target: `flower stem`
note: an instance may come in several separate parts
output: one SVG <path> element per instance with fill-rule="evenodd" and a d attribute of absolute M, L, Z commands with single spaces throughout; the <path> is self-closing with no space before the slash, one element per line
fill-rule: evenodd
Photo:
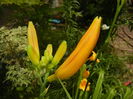
<path fill-rule="evenodd" d="M 60 79 L 58 78 L 59 81 L 65 92 L 68 98 L 68 99 L 72 99 L 72 98 L 67 90 Z"/>
<path fill-rule="evenodd" d="M 114 34 L 111 32 L 113 32 L 116 21 L 120 12 L 122 8 L 125 3 L 125 0 L 117 0 L 117 6 L 114 18 L 113 17 L 113 22 L 112 23 L 109 31 L 107 37 L 105 41 L 105 45 L 106 44 L 110 41 L 111 37 L 111 34 Z"/>

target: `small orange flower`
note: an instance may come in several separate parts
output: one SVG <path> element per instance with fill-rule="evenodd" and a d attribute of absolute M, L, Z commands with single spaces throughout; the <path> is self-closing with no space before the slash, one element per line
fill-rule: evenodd
<path fill-rule="evenodd" d="M 89 57 L 88 60 L 93 61 L 95 61 L 97 56 L 97 55 L 93 50 L 92 52 L 92 56 Z"/>
<path fill-rule="evenodd" d="M 82 76 L 84 77 L 82 78 L 88 78 L 90 74 L 91 73 L 87 70 L 84 71 Z"/>
<path fill-rule="evenodd" d="M 101 62 L 99 61 L 101 60 L 97 59 L 97 54 L 93 51 L 92 50 L 92 55 L 87 59 L 90 61 L 95 61 L 95 59 L 97 63 Z"/>
<path fill-rule="evenodd" d="M 79 88 L 80 89 L 84 91 L 85 91 L 85 87 L 86 89 L 86 91 L 90 91 L 90 83 L 87 84 L 87 80 L 88 79 L 83 78 L 85 79 L 81 80 Z M 87 88 L 86 86 L 87 85 Z"/>

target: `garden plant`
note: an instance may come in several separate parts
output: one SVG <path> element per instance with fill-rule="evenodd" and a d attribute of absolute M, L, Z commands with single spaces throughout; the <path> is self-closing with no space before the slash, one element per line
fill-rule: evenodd
<path fill-rule="evenodd" d="M 133 91 L 132 80 L 124 82 L 123 79 L 123 75 L 126 73 L 130 73 L 130 70 L 126 68 L 123 60 L 118 56 L 114 54 L 112 45 L 110 44 L 116 35 L 118 23 L 121 23 L 121 16 L 127 5 L 127 0 L 113 0 L 114 5 L 111 6 L 115 8 L 107 10 L 112 14 L 110 20 L 109 16 L 104 13 L 100 13 L 108 9 L 103 9 L 107 3 L 111 1 L 101 0 L 102 1 L 92 0 L 89 1 L 81 0 L 21 0 L 2 0 L 0 3 L 0 14 L 3 8 L 9 5 L 12 9 L 16 9 L 17 14 L 13 14 L 15 15 L 10 18 L 16 21 L 5 26 L 1 26 L 0 29 L 0 72 L 1 77 L 0 84 L 1 91 L 4 90 L 4 92 L 1 92 L 0 98 L 3 99 L 133 99 Z M 55 2 L 59 2 L 63 1 L 62 6 L 58 7 L 53 6 Z M 127 21 L 132 30 L 132 18 Z M 127 59 L 132 65 L 132 54 Z M 88 6 L 83 6 L 88 4 Z M 86 2 L 86 4 L 82 2 Z M 95 8 L 99 7 L 99 9 Z"/>

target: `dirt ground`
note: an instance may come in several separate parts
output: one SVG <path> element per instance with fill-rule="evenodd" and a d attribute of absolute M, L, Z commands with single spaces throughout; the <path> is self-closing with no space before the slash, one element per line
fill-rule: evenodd
<path fill-rule="evenodd" d="M 114 47 L 114 50 L 113 50 L 115 54 L 119 56 L 121 59 L 126 60 L 125 62 L 124 60 L 124 62 L 126 66 L 129 71 L 128 73 L 127 71 L 127 73 L 123 75 L 123 79 L 127 80 L 128 81 L 132 80 L 133 72 L 133 29 L 131 32 L 128 26 L 126 25 L 122 25 L 118 27 L 117 31 L 116 35 L 117 34 L 114 39 L 111 43 L 112 47 Z M 130 56 L 132 56 L 130 59 L 131 62 L 127 61 L 129 60 L 126 58 Z"/>
<path fill-rule="evenodd" d="M 115 51 L 117 55 L 122 57 L 123 56 L 131 55 L 132 54 L 133 56 L 133 31 L 130 31 L 130 30 L 127 25 L 122 25 L 118 27 L 117 33 L 112 43 L 112 45 L 115 49 Z"/>

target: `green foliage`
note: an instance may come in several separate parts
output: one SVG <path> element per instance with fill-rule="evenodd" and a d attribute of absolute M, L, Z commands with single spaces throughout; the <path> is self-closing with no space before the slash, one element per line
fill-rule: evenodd
<path fill-rule="evenodd" d="M 80 11 L 82 11 L 83 18 L 80 20 L 82 20 L 82 24 L 85 25 L 89 26 L 87 25 L 91 23 L 90 22 L 94 17 L 98 16 L 102 16 L 104 20 L 103 19 L 103 23 L 110 24 L 112 21 L 114 14 L 116 6 L 116 0 L 77 0 L 79 1 L 81 5 L 80 7 Z"/>
<path fill-rule="evenodd" d="M 128 62 L 126 63 L 133 64 L 133 55 L 126 56 L 128 57 L 126 58 L 128 59 L 124 60 Z"/>
<path fill-rule="evenodd" d="M 63 6 L 64 10 L 63 17 L 65 20 L 65 31 L 67 38 L 68 44 L 69 46 L 68 47 L 71 51 L 73 46 L 74 47 L 77 42 L 79 39 L 79 38 L 81 35 L 79 31 L 78 26 L 77 19 L 82 16 L 81 12 L 76 11 L 79 9 L 80 5 L 78 1 L 76 0 L 64 0 L 64 8 Z"/>
<path fill-rule="evenodd" d="M 1 0 L 0 3 L 1 4 L 17 4 L 18 5 L 22 4 L 26 4 L 33 5 L 38 4 L 42 1 L 40 0 Z"/>
<path fill-rule="evenodd" d="M 95 72 L 95 74 L 92 73 L 93 76 L 89 77 L 89 82 L 91 82 L 91 90 L 88 92 L 84 92 L 86 91 L 79 90 L 78 97 L 76 98 L 72 98 L 73 99 L 106 99 L 104 98 L 109 99 L 131 99 L 131 98 L 133 95 L 132 90 L 131 92 L 132 88 L 125 86 L 122 85 L 121 82 L 120 82 L 115 79 L 115 81 L 113 78 L 109 78 L 109 80 L 106 74 L 103 70 L 99 70 L 101 71 Z M 69 87 L 68 89 L 66 85 L 68 84 L 62 84 L 64 83 L 60 81 L 61 85 L 65 91 L 66 94 L 69 94 L 65 97 L 63 98 L 67 99 L 67 96 L 72 95 L 72 96 L 73 97 L 75 97 L 76 94 L 71 94 L 71 91 L 69 91 Z M 79 88 L 78 86 L 75 87 Z M 72 97 L 70 96 L 69 98 L 71 98 Z M 95 76 L 97 75 L 98 77 Z M 98 72 L 98 76 L 97 74 Z M 79 76 L 81 76 L 80 74 Z M 95 81 L 96 79 L 96 83 Z M 93 80 L 90 80 L 91 79 Z M 113 83 L 114 82 L 116 83 Z"/>
<path fill-rule="evenodd" d="M 65 92 L 68 98 L 68 99 L 72 99 L 72 98 L 67 90 L 63 84 L 63 82 L 59 79 L 58 79 Z"/>
<path fill-rule="evenodd" d="M 5 27 L 1 27 L 0 30 L 0 40 L 1 38 L 0 43 L 0 57 L 1 63 L 5 63 L 6 65 L 10 64 L 8 65 L 19 63 L 23 64 L 24 62 L 21 61 L 24 60 L 22 61 L 26 60 L 24 61 L 28 60 L 26 58 L 26 52 L 25 52 L 27 41 L 26 39 L 27 27 L 20 27 L 12 29 L 8 29 Z"/>
<path fill-rule="evenodd" d="M 60 12 L 62 13 L 64 10 L 61 8 L 52 8 L 51 9 L 50 4 L 33 5 L 33 6 L 26 4 L 24 5 L 19 5 L 21 6 L 15 5 L 7 5 L 9 6 L 4 5 L 2 6 L 3 8 L 3 12 L 5 8 L 6 9 L 10 9 L 13 13 L 9 18 L 9 26 L 11 26 L 15 27 L 19 25 L 21 26 L 25 25 L 23 26 L 27 25 L 28 21 L 33 21 L 33 22 L 35 25 L 37 30 L 37 34 L 39 39 L 39 43 L 41 51 L 43 54 L 43 49 L 47 46 L 43 46 L 49 43 L 51 43 L 53 44 L 55 48 L 57 48 L 56 45 L 58 45 L 61 41 L 65 39 L 64 34 L 65 36 L 64 27 L 65 26 L 59 26 L 55 24 L 56 25 L 51 25 L 48 20 L 54 18 L 54 16 L 58 15 L 59 12 L 59 17 L 60 15 L 61 17 Z M 58 41 L 56 40 L 57 38 L 58 40 Z"/>
<path fill-rule="evenodd" d="M 33 81 L 33 76 L 32 71 L 31 71 L 27 68 L 22 68 L 19 64 L 17 65 L 18 64 L 11 66 L 8 67 L 8 72 L 6 74 L 7 78 L 6 76 L 6 80 L 8 80 L 12 82 L 12 86 L 13 88 L 18 87 L 28 87 L 29 85 L 30 84 L 31 84 L 32 79 Z"/>
<path fill-rule="evenodd" d="M 0 72 L 1 78 L 2 79 L 4 80 L 0 82 L 0 83 L 5 86 L 3 88 L 2 86 L 0 87 L 4 90 L 3 96 L 0 97 L 3 99 L 3 98 L 6 99 L 8 96 L 13 94 L 13 90 L 10 89 L 14 89 L 16 85 L 17 86 L 25 85 L 29 84 L 29 83 L 28 79 L 24 81 L 23 80 L 25 76 L 23 76 L 20 73 L 22 73 L 24 74 L 28 71 L 24 69 L 24 68 L 27 63 L 28 66 L 28 62 L 27 56 L 25 51 L 27 43 L 26 37 L 27 33 L 27 27 L 21 27 L 10 29 L 9 29 L 5 27 L 1 27 L 0 30 L 0 62 L 0 66 L 1 74 Z M 7 68 L 9 68 L 9 71 L 7 72 Z M 18 75 L 19 77 L 15 77 Z M 14 97 L 17 96 L 16 94 Z M 7 73 L 7 77 L 6 74 L 6 72 Z M 6 92 L 4 92 L 4 91 L 8 91 Z M 20 69 L 23 68 L 22 70 Z M 10 83 L 13 82 L 12 84 Z M 21 75 L 22 77 L 21 79 Z"/>
<path fill-rule="evenodd" d="M 131 99 L 133 97 L 133 93 L 131 88 L 127 87 L 126 90 L 125 94 L 123 99 Z"/>
<path fill-rule="evenodd" d="M 104 71 L 102 70 L 100 70 L 98 80 L 96 84 L 96 86 L 93 94 L 93 98 L 91 99 L 99 99 L 101 96 L 102 91 L 101 93 L 102 90 L 102 85 L 104 78 Z"/>
<path fill-rule="evenodd" d="M 113 88 L 111 88 L 109 93 L 107 97 L 107 99 L 113 99 L 116 93 L 116 90 Z"/>
<path fill-rule="evenodd" d="M 108 43 L 110 41 L 111 37 L 111 35 L 115 34 L 114 33 L 114 28 L 117 20 L 119 16 L 120 12 L 125 4 L 126 2 L 126 0 L 117 0 L 117 4 L 115 14 L 112 22 L 109 30 L 107 36 L 105 43 Z"/>
<path fill-rule="evenodd" d="M 124 24 L 128 25 L 131 31 L 133 30 L 133 25 L 132 14 L 132 10 L 129 6 L 125 5 L 123 9 L 119 18 L 118 24 Z"/>
<path fill-rule="evenodd" d="M 100 60 L 100 63 L 98 64 L 96 64 L 96 68 L 94 69 L 100 68 L 105 69 L 103 70 L 108 71 L 108 73 L 112 75 L 116 74 L 120 74 L 124 73 L 125 66 L 123 60 L 121 60 L 118 56 L 113 53 L 113 49 L 111 45 L 107 44 L 108 45 L 103 45 L 98 51 L 98 56 Z"/>

